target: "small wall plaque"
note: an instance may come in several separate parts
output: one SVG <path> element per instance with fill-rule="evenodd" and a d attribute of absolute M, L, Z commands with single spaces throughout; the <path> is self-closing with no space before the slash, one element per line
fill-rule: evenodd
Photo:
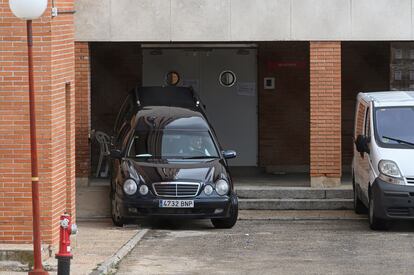
<path fill-rule="evenodd" d="M 275 77 L 265 77 L 264 80 L 264 89 L 267 90 L 271 90 L 275 89 Z"/>

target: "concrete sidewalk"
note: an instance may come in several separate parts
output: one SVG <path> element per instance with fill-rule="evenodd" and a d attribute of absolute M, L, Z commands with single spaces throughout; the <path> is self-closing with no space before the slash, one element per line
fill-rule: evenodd
<path fill-rule="evenodd" d="M 71 264 L 71 274 L 81 275 L 92 274 L 99 274 L 103 270 L 108 270 L 112 262 L 121 260 L 136 244 L 138 239 L 142 238 L 146 228 L 157 228 L 157 224 L 153 224 L 147 219 L 141 219 L 136 221 L 138 224 L 131 225 L 120 228 L 113 226 L 110 219 L 101 219 L 99 220 L 88 220 L 78 221 L 79 231 L 77 235 L 72 237 L 73 257 Z M 366 215 L 356 215 L 353 211 L 347 210 L 306 210 L 302 211 L 292 210 L 239 210 L 239 220 L 242 221 L 250 220 L 274 222 L 278 220 L 282 221 L 293 220 L 355 220 L 366 219 Z M 51 268 L 49 275 L 56 275 L 57 261 L 54 256 L 45 261 L 45 267 Z M 0 274 L 18 275 L 27 273 L 27 269 L 19 272 L 5 271 L 0 271 Z M 100 266 L 103 262 L 106 267 Z M 206 220 L 205 224 L 210 224 Z M 184 222 L 185 225 L 190 222 Z"/>
<path fill-rule="evenodd" d="M 111 220 L 108 219 L 104 220 L 79 221 L 78 224 L 79 231 L 77 235 L 71 237 L 73 250 L 73 258 L 71 262 L 71 274 L 82 275 L 90 274 L 94 270 L 103 262 L 113 255 L 140 231 L 139 226 L 137 225 L 133 225 L 122 228 L 120 228 L 113 226 Z M 45 267 L 47 266 L 51 268 L 49 272 L 50 275 L 57 274 L 57 261 L 53 256 L 45 261 Z M 27 273 L 27 271 L 23 270 L 20 272 L 4 271 L 0 271 L 0 274 L 5 274 L 15 275 Z"/>

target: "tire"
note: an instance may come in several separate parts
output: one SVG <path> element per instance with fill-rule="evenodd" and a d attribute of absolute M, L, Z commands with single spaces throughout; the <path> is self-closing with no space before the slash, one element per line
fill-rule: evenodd
<path fill-rule="evenodd" d="M 353 200 L 354 212 L 357 214 L 363 214 L 367 213 L 367 209 L 366 207 L 360 199 L 357 192 L 355 182 L 353 185 Z"/>
<path fill-rule="evenodd" d="M 215 218 L 211 219 L 211 221 L 215 228 L 220 229 L 227 229 L 231 228 L 236 224 L 238 216 L 238 200 L 236 195 L 234 195 L 231 200 L 231 204 L 229 212 L 230 212 L 230 216 L 226 218 Z"/>
<path fill-rule="evenodd" d="M 376 205 L 374 197 L 370 192 L 369 201 L 369 212 L 368 217 L 369 215 L 369 225 L 372 230 L 387 230 L 389 227 L 389 222 L 386 220 L 379 218 L 375 215 Z"/>
<path fill-rule="evenodd" d="M 111 190 L 111 196 L 110 194 L 111 202 L 111 216 L 113 224 L 118 227 L 123 227 L 124 224 L 126 224 L 126 220 L 121 216 L 119 209 L 119 207 L 115 198 L 115 194 L 114 191 Z"/>

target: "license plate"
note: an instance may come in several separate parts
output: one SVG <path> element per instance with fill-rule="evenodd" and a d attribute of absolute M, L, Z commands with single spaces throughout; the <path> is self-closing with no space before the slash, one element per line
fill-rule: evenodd
<path fill-rule="evenodd" d="M 194 201 L 192 200 L 159 200 L 159 207 L 162 208 L 194 208 Z"/>

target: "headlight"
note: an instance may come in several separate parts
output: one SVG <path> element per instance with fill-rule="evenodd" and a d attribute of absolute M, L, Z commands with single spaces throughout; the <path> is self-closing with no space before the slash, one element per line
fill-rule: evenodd
<path fill-rule="evenodd" d="M 213 187 L 210 185 L 206 185 L 204 188 L 204 193 L 207 195 L 211 195 L 213 191 Z"/>
<path fill-rule="evenodd" d="M 123 188 L 124 192 L 129 195 L 132 195 L 136 193 L 137 189 L 137 185 L 135 181 L 131 179 L 127 179 L 124 183 Z"/>
<path fill-rule="evenodd" d="M 141 185 L 139 189 L 139 193 L 142 195 L 147 195 L 149 190 L 147 186 L 148 185 L 142 184 L 144 185 Z"/>
<path fill-rule="evenodd" d="M 229 183 L 228 185 L 227 181 L 221 179 L 216 182 L 216 192 L 220 195 L 226 195 L 228 193 L 229 189 Z"/>
<path fill-rule="evenodd" d="M 381 160 L 378 165 L 378 168 L 380 173 L 379 178 L 389 183 L 396 184 L 404 184 L 401 173 L 397 165 L 394 161 L 388 160 Z"/>

